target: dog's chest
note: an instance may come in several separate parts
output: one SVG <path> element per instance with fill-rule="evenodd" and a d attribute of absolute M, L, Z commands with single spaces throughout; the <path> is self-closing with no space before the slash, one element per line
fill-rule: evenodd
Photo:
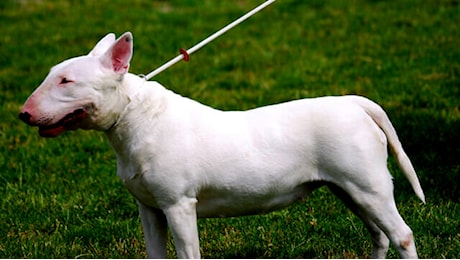
<path fill-rule="evenodd" d="M 206 186 L 191 185 L 187 187 L 181 184 L 179 180 L 175 182 L 169 181 L 163 182 L 159 182 L 148 176 L 139 174 L 123 181 L 125 186 L 135 198 L 144 204 L 152 207 L 161 209 L 166 208 L 173 204 L 182 197 L 193 197 L 197 199 L 197 203 L 196 208 L 198 217 L 227 217 L 258 214 L 265 213 L 284 208 L 296 201 L 305 197 L 318 186 L 318 182 L 292 183 L 284 185 L 274 185 L 259 182 L 252 185 L 238 183 L 234 183 L 234 186 L 220 186 L 217 181 L 212 187 Z"/>
<path fill-rule="evenodd" d="M 158 208 L 163 208 L 167 198 L 161 198 L 166 196 L 166 194 L 162 194 L 157 192 L 152 191 L 152 187 L 149 187 L 145 178 L 145 176 L 139 175 L 134 175 L 127 179 L 122 179 L 124 185 L 133 196 L 140 202 L 151 207 Z"/>

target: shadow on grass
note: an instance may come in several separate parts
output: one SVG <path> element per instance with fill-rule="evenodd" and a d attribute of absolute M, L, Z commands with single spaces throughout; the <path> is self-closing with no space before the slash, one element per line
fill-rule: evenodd
<path fill-rule="evenodd" d="M 428 200 L 449 200 L 460 203 L 460 120 L 440 115 L 435 115 L 430 111 L 421 110 L 404 112 L 398 111 L 390 111 L 390 115 L 394 120 L 394 124 L 404 148 L 411 160 L 418 175 L 423 189 Z M 395 186 L 404 186 L 399 190 L 410 192 L 412 191 L 407 181 L 403 181 L 395 180 Z M 401 174 L 394 178 L 404 178 Z"/>
<path fill-rule="evenodd" d="M 263 259 L 268 257 L 264 256 L 263 252 L 259 252 L 254 250 L 248 246 L 246 247 L 248 248 L 243 248 L 241 249 L 242 253 L 240 254 L 230 254 L 223 256 L 219 256 L 225 259 Z M 317 258 L 318 257 L 316 253 L 312 250 L 307 250 L 303 255 L 299 255 L 298 258 L 309 259 Z"/>

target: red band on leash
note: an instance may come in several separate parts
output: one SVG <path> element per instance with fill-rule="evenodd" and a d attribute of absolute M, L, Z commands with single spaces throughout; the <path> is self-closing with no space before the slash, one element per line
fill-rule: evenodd
<path fill-rule="evenodd" d="M 180 51 L 180 53 L 184 56 L 183 59 L 186 63 L 187 62 L 189 61 L 189 55 L 187 51 L 185 49 L 181 48 Z"/>

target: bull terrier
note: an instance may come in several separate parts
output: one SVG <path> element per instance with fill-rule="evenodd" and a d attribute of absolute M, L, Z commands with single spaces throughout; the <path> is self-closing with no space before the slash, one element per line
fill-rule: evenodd
<path fill-rule="evenodd" d="M 298 100 L 242 111 L 220 111 L 174 93 L 156 82 L 146 80 L 128 72 L 133 50 L 133 38 L 129 31 L 117 39 L 112 32 L 100 40 L 89 54 L 67 60 L 53 67 L 43 82 L 26 101 L 19 115 L 20 119 L 32 126 L 37 126 L 41 137 L 55 137 L 67 130 L 93 129 L 105 132 L 117 156 L 117 174 L 131 194 L 137 199 L 149 258 L 166 258 L 167 227 L 173 235 L 178 258 L 200 258 L 197 217 L 225 217 L 264 213 L 283 208 L 304 197 L 317 188 L 326 185 L 364 222 L 372 237 L 374 247 L 372 257 L 385 258 L 390 242 L 403 258 L 416 258 L 417 254 L 412 231 L 399 214 L 394 200 L 392 178 L 387 167 L 388 145 L 403 173 L 420 199 L 424 202 L 425 198 L 414 169 L 399 140 L 395 130 L 383 109 L 367 98 L 356 96 L 324 97 Z"/>

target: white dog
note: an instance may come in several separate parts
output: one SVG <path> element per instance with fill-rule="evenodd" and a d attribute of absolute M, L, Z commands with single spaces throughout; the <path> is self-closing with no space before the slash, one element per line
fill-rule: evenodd
<path fill-rule="evenodd" d="M 116 40 L 114 34 L 109 34 L 101 40 L 88 55 L 69 59 L 53 67 L 44 81 L 27 100 L 20 114 L 21 119 L 30 125 L 39 127 L 40 136 L 54 137 L 66 130 L 83 129 L 95 129 L 105 132 L 117 155 L 117 173 L 127 188 L 137 198 L 149 257 L 165 258 L 168 225 L 174 238 L 178 258 L 200 258 L 197 217 L 221 217 L 263 213 L 283 208 L 304 197 L 319 186 L 327 185 L 362 219 L 372 235 L 374 246 L 373 257 L 386 257 L 390 240 L 402 257 L 417 258 L 413 234 L 399 214 L 394 201 L 392 178 L 387 167 L 387 141 L 403 172 L 419 198 L 424 202 L 424 195 L 415 172 L 387 116 L 380 106 L 363 97 L 351 96 L 305 99 L 243 111 L 222 112 L 176 94 L 155 82 L 150 82 L 127 72 L 132 54 L 132 35 L 128 32 Z"/>

